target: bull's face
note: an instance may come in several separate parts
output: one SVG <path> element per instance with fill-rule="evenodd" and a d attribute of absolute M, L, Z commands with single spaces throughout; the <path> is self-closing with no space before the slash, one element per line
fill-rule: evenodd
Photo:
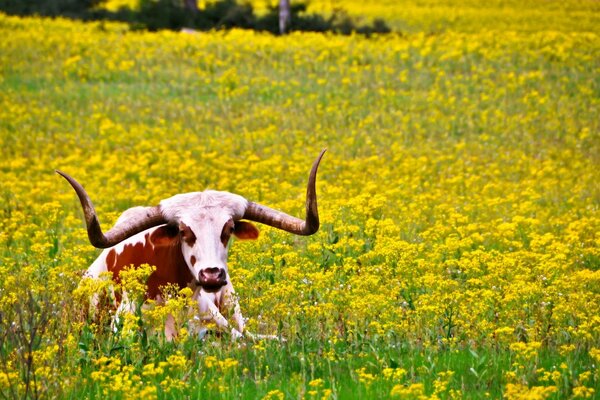
<path fill-rule="evenodd" d="M 240 239 L 256 239 L 260 233 L 254 225 L 245 221 L 235 220 L 227 213 L 211 209 L 210 212 L 197 212 L 181 216 L 178 226 L 165 226 L 155 230 L 150 239 L 154 246 L 161 245 L 176 245 L 180 246 L 183 257 L 191 273 L 198 285 L 207 291 L 212 292 L 217 291 L 226 284 L 228 279 L 227 258 L 228 245 L 232 235 Z"/>

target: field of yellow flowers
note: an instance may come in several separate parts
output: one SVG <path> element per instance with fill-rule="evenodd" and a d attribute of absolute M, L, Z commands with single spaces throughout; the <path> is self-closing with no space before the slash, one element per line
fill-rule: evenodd
<path fill-rule="evenodd" d="M 483 19 L 462 29 L 363 38 L 303 33 L 280 37 L 238 30 L 195 34 L 130 32 L 125 25 L 0 16 L 0 397 L 153 399 L 206 398 L 290 399 L 461 398 L 600 398 L 600 111 L 600 35 L 593 29 L 568 29 L 572 21 L 555 30 L 549 20 L 533 15 L 520 28 L 495 30 Z M 257 241 L 233 243 L 228 264 L 250 331 L 284 336 L 288 341 L 232 341 L 228 335 L 193 338 L 182 323 L 178 339 L 169 343 L 153 332 L 164 314 L 159 307 L 129 317 L 111 329 L 109 312 L 87 316 L 86 300 L 92 287 L 78 287 L 83 272 L 99 253 L 88 243 L 79 203 L 71 188 L 53 171 L 58 168 L 78 178 L 92 197 L 104 227 L 109 227 L 125 209 L 135 205 L 153 205 L 174 194 L 210 188 L 229 191 L 301 216 L 307 175 L 312 159 L 327 146 L 317 182 L 322 228 L 315 236 L 298 238 L 264 226 Z M 186 307 L 189 292 L 175 293 L 169 306 L 174 314 Z M 581 26 L 599 17 L 591 1 Z M 122 283 L 135 288 L 141 274 L 133 274 Z"/>

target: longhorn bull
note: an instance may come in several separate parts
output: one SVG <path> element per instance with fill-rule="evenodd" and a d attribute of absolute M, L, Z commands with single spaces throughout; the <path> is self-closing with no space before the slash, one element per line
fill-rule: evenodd
<path fill-rule="evenodd" d="M 325 151 L 324 149 L 314 162 L 309 175 L 306 198 L 306 216 L 303 220 L 228 192 L 208 191 L 179 194 L 161 201 L 158 206 L 130 208 L 123 213 L 112 228 L 106 233 L 102 232 L 93 204 L 83 187 L 65 172 L 55 171 L 69 182 L 77 194 L 83 208 L 89 240 L 94 247 L 105 249 L 88 269 L 85 277 L 98 279 L 102 273 L 110 272 L 116 280 L 124 267 L 150 264 L 156 268 L 147 279 L 146 299 L 161 300 L 161 288 L 169 284 L 176 285 L 180 288 L 190 287 L 194 290 L 193 299 L 197 302 L 199 314 L 206 320 L 212 319 L 220 330 L 229 330 L 234 338 L 244 336 L 244 321 L 227 268 L 227 246 L 232 235 L 240 239 L 256 239 L 260 233 L 250 221 L 261 223 L 298 235 L 313 235 L 319 228 L 319 220 L 315 185 L 318 166 Z M 176 333 L 171 319 L 166 322 L 165 331 L 167 338 L 172 338 Z M 227 309 L 233 309 L 232 324 L 221 313 Z M 128 308 L 119 306 L 121 310 Z"/>

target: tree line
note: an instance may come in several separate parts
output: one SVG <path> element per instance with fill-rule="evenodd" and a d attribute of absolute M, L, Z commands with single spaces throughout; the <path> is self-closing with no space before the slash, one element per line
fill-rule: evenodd
<path fill-rule="evenodd" d="M 363 24 L 339 8 L 327 16 L 307 12 L 307 4 L 303 2 L 291 2 L 287 0 L 280 0 L 278 5 L 270 7 L 265 14 L 257 15 L 251 4 L 239 2 L 235 0 L 218 0 L 210 2 L 202 9 L 198 9 L 197 0 L 140 0 L 139 9 L 122 8 L 112 12 L 100 6 L 107 0 L 0 0 L 0 11 L 12 15 L 36 15 L 50 17 L 63 17 L 87 20 L 109 20 L 127 22 L 132 29 L 159 30 L 167 29 L 178 30 L 185 28 L 199 30 L 224 29 L 238 28 L 251 29 L 279 34 L 295 31 L 331 32 L 343 34 L 359 33 L 369 35 L 375 33 L 387 33 L 391 31 L 385 21 L 378 19 L 369 24 Z"/>

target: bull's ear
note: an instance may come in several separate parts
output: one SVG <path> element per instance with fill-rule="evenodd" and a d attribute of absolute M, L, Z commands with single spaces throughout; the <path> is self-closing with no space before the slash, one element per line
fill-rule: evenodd
<path fill-rule="evenodd" d="M 251 239 L 257 239 L 259 235 L 259 231 L 252 223 L 245 221 L 235 221 L 233 233 L 235 237 L 242 240 L 246 239 L 250 240 Z"/>
<path fill-rule="evenodd" d="M 178 228 L 173 226 L 167 225 L 162 225 L 155 229 L 149 236 L 149 240 L 152 245 L 156 247 L 165 246 L 169 246 L 174 245 L 177 240 L 179 240 L 179 232 Z"/>

